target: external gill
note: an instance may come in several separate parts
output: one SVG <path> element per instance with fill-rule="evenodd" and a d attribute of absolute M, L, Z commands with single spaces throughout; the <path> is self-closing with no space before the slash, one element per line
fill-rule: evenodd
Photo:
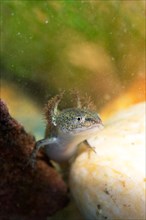
<path fill-rule="evenodd" d="M 44 112 L 45 118 L 47 122 L 47 126 L 51 128 L 52 126 L 56 126 L 56 118 L 59 112 L 58 107 L 59 104 L 62 99 L 63 95 L 64 95 L 64 91 L 62 92 L 58 95 L 57 95 L 49 100 L 47 104 L 44 109 Z"/>

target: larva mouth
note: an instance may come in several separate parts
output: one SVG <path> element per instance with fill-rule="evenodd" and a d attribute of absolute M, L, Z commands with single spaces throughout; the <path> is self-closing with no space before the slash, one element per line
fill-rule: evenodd
<path fill-rule="evenodd" d="M 72 133 L 77 134 L 83 134 L 83 133 L 87 134 L 91 133 L 90 134 L 98 132 L 98 131 L 103 129 L 104 127 L 103 123 L 98 123 L 100 124 L 94 123 L 96 124 L 93 124 L 87 127 L 77 128 L 72 131 Z"/>

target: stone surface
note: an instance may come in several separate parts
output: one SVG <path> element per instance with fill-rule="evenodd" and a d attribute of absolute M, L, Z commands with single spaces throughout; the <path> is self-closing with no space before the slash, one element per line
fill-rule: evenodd
<path fill-rule="evenodd" d="M 130 220 L 145 219 L 145 186 L 146 182 L 145 173 L 145 103 L 140 103 L 118 113 L 104 123 L 105 127 L 94 140 L 89 140 L 90 145 L 94 147 L 96 152 L 90 151 L 90 153 L 87 151 L 82 152 L 75 160 L 71 167 L 70 178 L 70 188 L 77 205 L 86 220 L 92 220 L 111 220 L 116 219 L 121 220 L 126 219 Z"/>

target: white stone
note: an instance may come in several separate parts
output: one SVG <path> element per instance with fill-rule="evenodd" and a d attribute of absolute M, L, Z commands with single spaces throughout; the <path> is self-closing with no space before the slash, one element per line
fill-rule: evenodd
<path fill-rule="evenodd" d="M 95 148 L 96 153 L 93 151 L 85 151 L 78 155 L 71 167 L 70 176 L 70 186 L 73 197 L 84 218 L 88 220 L 112 220 L 116 219 L 121 220 L 145 220 L 145 183 L 146 185 L 145 171 L 145 102 L 131 107 L 114 115 L 111 119 L 104 123 L 106 128 L 100 132 L 99 132 L 94 140 L 89 140 L 90 145 Z"/>

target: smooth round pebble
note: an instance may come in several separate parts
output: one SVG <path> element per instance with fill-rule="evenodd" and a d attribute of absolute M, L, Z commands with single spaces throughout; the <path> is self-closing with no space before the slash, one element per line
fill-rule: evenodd
<path fill-rule="evenodd" d="M 118 113 L 103 124 L 105 124 L 105 128 L 97 134 L 97 137 L 88 141 L 91 146 L 94 147 L 94 151 L 90 150 L 85 151 L 80 154 L 71 165 L 70 178 L 70 187 L 72 195 L 81 213 L 86 220 L 125 220 L 145 220 L 145 183 L 146 185 L 145 171 L 145 103 L 140 103 Z"/>

